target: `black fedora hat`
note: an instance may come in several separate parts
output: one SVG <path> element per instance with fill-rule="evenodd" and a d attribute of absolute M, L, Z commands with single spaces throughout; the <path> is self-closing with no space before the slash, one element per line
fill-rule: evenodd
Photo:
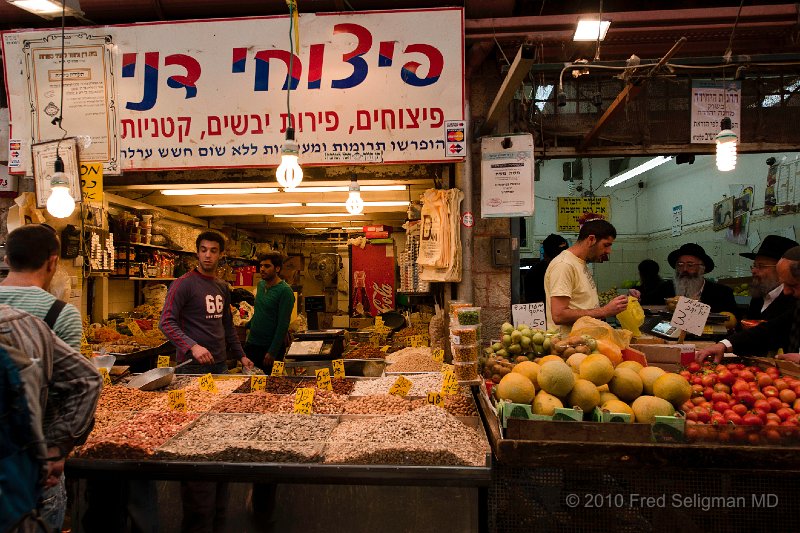
<path fill-rule="evenodd" d="M 738 255 L 751 259 L 755 259 L 756 256 L 764 256 L 776 259 L 780 259 L 787 250 L 799 245 L 796 241 L 788 238 L 776 235 L 767 235 L 762 242 L 759 248 L 756 252 L 741 253 Z"/>
<path fill-rule="evenodd" d="M 678 258 L 684 255 L 690 255 L 698 258 L 705 264 L 705 272 L 708 273 L 712 271 L 714 267 L 714 262 L 705 252 L 701 246 L 695 243 L 686 243 L 679 248 L 668 255 L 668 262 L 670 266 L 674 268 Z"/>

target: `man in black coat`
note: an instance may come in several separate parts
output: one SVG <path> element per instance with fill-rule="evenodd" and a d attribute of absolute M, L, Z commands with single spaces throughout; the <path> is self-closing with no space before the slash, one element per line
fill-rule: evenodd
<path fill-rule="evenodd" d="M 714 263 L 701 246 L 694 243 L 688 243 L 668 254 L 668 262 L 675 270 L 674 280 L 665 281 L 662 292 L 664 298 L 682 296 L 700 301 L 711 306 L 711 313 L 719 313 L 725 311 L 736 314 L 737 308 L 732 288 L 706 279 L 704 275 L 711 272 L 714 267 Z"/>
<path fill-rule="evenodd" d="M 795 299 L 783 292 L 783 285 L 778 278 L 776 267 L 778 260 L 790 249 L 799 245 L 796 241 L 778 235 L 767 235 L 756 252 L 744 253 L 739 254 L 754 261 L 751 267 L 752 278 L 749 291 L 752 298 L 745 318 L 756 320 L 770 320 L 794 309 Z"/>
<path fill-rule="evenodd" d="M 736 333 L 730 337 L 702 350 L 696 351 L 695 360 L 699 362 L 713 356 L 716 362 L 720 362 L 725 352 L 730 352 L 739 355 L 762 355 L 782 349 L 785 353 L 775 357 L 800 363 L 800 312 L 800 254 L 800 246 L 789 249 L 778 262 L 776 268 L 778 276 L 783 285 L 783 292 L 794 300 L 794 307 L 792 312 L 782 314 L 751 329 Z"/>

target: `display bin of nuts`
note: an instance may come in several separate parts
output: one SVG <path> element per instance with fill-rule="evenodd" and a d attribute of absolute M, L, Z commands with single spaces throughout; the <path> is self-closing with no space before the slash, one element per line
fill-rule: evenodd
<path fill-rule="evenodd" d="M 477 362 L 479 354 L 479 345 L 451 344 L 451 350 L 453 361 L 460 363 L 468 363 Z"/>
<path fill-rule="evenodd" d="M 478 383 L 480 382 L 477 369 L 477 362 L 461 363 L 456 362 L 454 365 L 454 373 L 459 383 L 470 382 Z"/>
<path fill-rule="evenodd" d="M 450 343 L 458 345 L 462 344 L 467 345 L 475 345 L 479 344 L 480 338 L 480 324 L 475 324 L 473 325 L 454 325 L 450 327 Z"/>

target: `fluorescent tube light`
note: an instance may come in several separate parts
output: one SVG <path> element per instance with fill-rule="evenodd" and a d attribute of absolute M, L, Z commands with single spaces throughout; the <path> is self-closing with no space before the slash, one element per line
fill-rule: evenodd
<path fill-rule="evenodd" d="M 604 186 L 611 187 L 630 179 L 667 162 L 672 160 L 673 156 L 658 156 L 642 164 L 616 176 L 604 183 Z"/>
<path fill-rule="evenodd" d="M 281 190 L 278 188 L 264 188 L 261 187 L 257 188 L 205 188 L 183 189 L 168 189 L 160 191 L 162 195 L 171 196 L 183 196 L 206 195 L 223 195 L 246 194 L 268 194 L 277 193 Z"/>
<path fill-rule="evenodd" d="M 576 29 L 573 39 L 573 41 L 598 41 L 598 32 L 600 35 L 599 40 L 604 40 L 610 25 L 610 21 L 605 20 L 601 21 L 595 20 L 579 20 Z"/>
<path fill-rule="evenodd" d="M 359 217 L 364 216 L 363 213 L 358 215 L 353 215 L 349 213 L 304 213 L 300 214 L 278 214 L 272 215 L 276 218 L 287 218 L 310 217 Z"/>
<path fill-rule="evenodd" d="M 406 201 L 367 201 L 363 202 L 363 207 L 393 207 L 408 206 L 410 202 Z M 309 207 L 346 207 L 346 202 L 307 202 L 305 205 Z"/>
<path fill-rule="evenodd" d="M 204 208 L 227 209 L 250 208 L 278 208 L 299 207 L 303 207 L 302 203 L 297 202 L 293 203 L 261 203 L 239 204 L 201 204 L 200 207 Z"/>
<path fill-rule="evenodd" d="M 61 17 L 62 13 L 62 2 L 54 0 L 5 0 L 9 3 L 43 18 L 50 20 Z M 82 16 L 84 13 L 80 10 L 79 0 L 65 0 L 66 4 L 63 11 L 66 16 Z"/>

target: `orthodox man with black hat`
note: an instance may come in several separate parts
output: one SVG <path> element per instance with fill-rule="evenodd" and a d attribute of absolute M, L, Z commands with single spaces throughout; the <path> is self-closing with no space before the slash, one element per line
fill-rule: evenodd
<path fill-rule="evenodd" d="M 777 275 L 777 263 L 784 253 L 799 244 L 795 241 L 785 237 L 774 235 L 767 235 L 756 252 L 743 253 L 739 255 L 753 260 L 751 267 L 752 276 L 749 291 L 752 298 L 748 309 L 746 318 L 754 320 L 769 320 L 794 309 L 795 301 L 791 296 L 784 293 L 784 287 Z"/>
<path fill-rule="evenodd" d="M 714 263 L 701 246 L 694 243 L 688 243 L 668 254 L 668 262 L 675 270 L 674 280 L 664 282 L 663 297 L 667 298 L 677 296 L 684 296 L 710 305 L 712 313 L 730 312 L 735 315 L 738 311 L 732 288 L 706 279 L 704 275 L 713 271 Z"/>

